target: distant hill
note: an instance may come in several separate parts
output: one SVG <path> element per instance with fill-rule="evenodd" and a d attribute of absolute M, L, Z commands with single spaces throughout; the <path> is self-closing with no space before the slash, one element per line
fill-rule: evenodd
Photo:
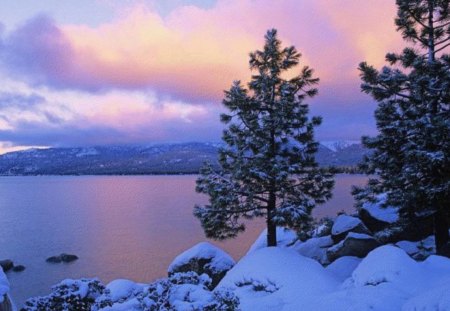
<path fill-rule="evenodd" d="M 179 144 L 165 144 L 146 146 L 110 146 L 67 148 L 32 149 L 8 153 L 0 156 L 0 175 L 108 175 L 153 174 L 178 174 L 197 173 L 204 162 L 208 161 L 217 167 L 217 151 L 221 144 L 209 143 L 181 143 Z M 334 144 L 324 142 L 319 148 L 317 159 L 321 166 L 329 166 L 348 167 L 355 166 L 361 159 L 366 150 L 357 142 L 334 142 Z"/>

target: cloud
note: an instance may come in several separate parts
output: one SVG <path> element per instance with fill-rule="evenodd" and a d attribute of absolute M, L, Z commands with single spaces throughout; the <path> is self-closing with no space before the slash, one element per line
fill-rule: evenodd
<path fill-rule="evenodd" d="M 398 41 L 393 24 L 393 6 L 390 0 L 380 0 L 369 4 L 356 0 L 340 1 L 310 0 L 279 0 L 275 6 L 271 0 L 219 0 L 213 8 L 204 9 L 194 6 L 180 6 L 163 18 L 153 10 L 141 4 L 124 10 L 115 20 L 94 27 L 83 25 L 57 25 L 47 16 L 39 16 L 29 21 L 5 37 L 2 56 L 5 65 L 14 73 L 26 78 L 31 83 L 61 89 L 77 89 L 87 91 L 96 91 L 112 89 L 150 89 L 186 100 L 219 99 L 224 89 L 235 79 L 247 80 L 250 75 L 248 71 L 248 53 L 262 45 L 262 37 L 266 30 L 273 27 L 278 28 L 286 44 L 295 44 L 304 55 L 305 61 L 315 67 L 326 83 L 333 83 L 337 79 L 355 79 L 357 63 L 362 60 L 382 60 L 385 52 Z"/>
<path fill-rule="evenodd" d="M 7 126 L 1 126 L 2 122 L 0 118 L 0 142 L 9 142 L 10 147 L 31 145 L 36 146 L 81 146 L 85 145 L 146 144 L 156 142 L 170 141 L 175 142 L 196 140 L 205 141 L 216 140 L 222 128 L 218 120 L 219 106 L 201 106 L 173 100 L 161 99 L 151 93 L 111 91 L 107 93 L 97 94 L 71 92 L 55 94 L 35 95 L 46 104 L 40 104 L 38 109 L 22 110 L 6 114 L 5 119 Z M 70 109 L 63 103 L 72 102 Z M 10 97 L 27 97 L 19 94 Z"/>
<path fill-rule="evenodd" d="M 7 92 L 0 92 L 0 111 L 6 109 L 13 108 L 22 110 L 26 110 L 33 109 L 41 104 L 45 103 L 45 98 L 41 96 L 34 93 L 29 95 L 27 94 L 22 94 Z"/>
<path fill-rule="evenodd" d="M 24 84 L 12 91 L 6 87 L 0 87 L 0 140 L 19 145 L 63 146 L 92 144 L 145 143 L 156 141 L 218 140 L 222 127 L 218 120 L 223 89 L 228 89 L 233 80 L 247 81 L 251 75 L 248 66 L 248 53 L 262 47 L 264 34 L 268 28 L 277 28 L 284 45 L 295 45 L 302 54 L 301 64 L 313 67 L 320 78 L 319 96 L 310 102 L 312 114 L 323 115 L 324 121 L 318 132 L 318 139 L 356 139 L 362 134 L 374 133 L 373 111 L 375 106 L 368 96 L 360 93 L 357 65 L 364 60 L 381 67 L 386 52 L 400 50 L 402 46 L 401 36 L 396 34 L 394 24 L 395 6 L 392 0 L 363 1 L 357 0 L 262 0 L 224 0 L 210 1 L 206 8 L 192 5 L 178 5 L 179 0 L 174 0 L 165 8 L 154 9 L 156 4 L 145 6 L 142 1 L 130 1 L 134 5 L 128 7 L 120 6 L 121 10 L 113 20 L 95 25 L 56 23 L 50 16 L 38 15 L 10 32 L 0 31 L 0 72 Z"/>

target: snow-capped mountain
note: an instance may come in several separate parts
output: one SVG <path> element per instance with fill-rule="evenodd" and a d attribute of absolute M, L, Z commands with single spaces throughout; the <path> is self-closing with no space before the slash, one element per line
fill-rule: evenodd
<path fill-rule="evenodd" d="M 208 161 L 218 168 L 217 153 L 220 143 L 181 143 L 179 144 L 164 144 L 145 146 L 110 146 L 66 148 L 33 149 L 8 153 L 0 156 L 0 175 L 55 175 L 120 174 L 163 174 L 186 173 L 197 173 L 205 161 Z M 319 151 L 316 157 L 321 166 L 354 166 L 360 161 L 365 150 L 359 143 L 339 142 L 330 143 L 326 142 L 319 147 Z"/>
<path fill-rule="evenodd" d="M 354 145 L 360 145 L 361 143 L 360 141 L 356 140 L 347 140 L 345 141 L 321 141 L 321 145 L 329 149 L 334 152 L 347 148 Z"/>

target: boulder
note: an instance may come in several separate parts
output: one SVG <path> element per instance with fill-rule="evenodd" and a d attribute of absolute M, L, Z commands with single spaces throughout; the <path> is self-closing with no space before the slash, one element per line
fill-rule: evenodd
<path fill-rule="evenodd" d="M 381 231 L 387 228 L 393 224 L 399 221 L 399 217 L 398 208 L 392 207 L 391 206 L 385 207 L 382 206 L 386 200 L 385 196 L 379 196 L 378 201 L 376 202 L 367 202 L 363 204 L 358 213 L 360 218 L 367 228 L 368 228 L 373 232 Z"/>
<path fill-rule="evenodd" d="M 64 253 L 60 255 L 62 262 L 63 262 L 67 263 L 72 262 L 78 259 L 79 259 L 76 255 L 70 254 L 66 254 Z"/>
<path fill-rule="evenodd" d="M 193 271 L 200 275 L 204 273 L 208 275 L 211 279 L 211 289 L 215 287 L 230 269 L 235 265 L 235 261 L 226 252 L 211 244 L 206 242 L 202 242 L 187 250 L 175 258 L 168 268 L 168 273 L 169 277 L 176 273 Z"/>
<path fill-rule="evenodd" d="M 332 247 L 328 248 L 327 253 L 328 261 L 332 262 L 338 258 L 346 256 L 352 256 L 361 258 L 366 256 L 372 250 L 379 246 L 378 241 L 370 235 L 358 233 L 350 232 L 342 241 Z"/>
<path fill-rule="evenodd" d="M 72 262 L 78 259 L 78 257 L 77 256 L 72 254 L 67 254 L 63 253 L 58 256 L 52 256 L 46 259 L 47 262 L 52 263 L 59 263 L 63 262 L 67 263 Z"/>
<path fill-rule="evenodd" d="M 26 269 L 25 266 L 21 265 L 17 265 L 13 267 L 12 270 L 12 271 L 17 272 L 21 272 L 25 270 Z"/>
<path fill-rule="evenodd" d="M 369 234 L 369 231 L 359 218 L 346 215 L 342 214 L 337 217 L 332 227 L 331 232 L 331 236 L 334 242 L 334 243 L 338 243 L 345 239 L 345 238 L 349 232 L 359 233 L 364 234 Z"/>
<path fill-rule="evenodd" d="M 6 272 L 10 270 L 14 267 L 14 265 L 13 261 L 12 261 L 8 259 L 4 260 L 0 260 L 0 267 L 4 270 L 2 271 Z"/>
<path fill-rule="evenodd" d="M 61 263 L 62 261 L 60 256 L 52 256 L 48 258 L 47 257 L 46 262 L 53 263 Z"/>

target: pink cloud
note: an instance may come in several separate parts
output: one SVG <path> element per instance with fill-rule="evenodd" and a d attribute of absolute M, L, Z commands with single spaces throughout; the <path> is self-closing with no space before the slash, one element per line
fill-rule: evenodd
<path fill-rule="evenodd" d="M 32 83 L 46 85 L 51 87 L 96 90 L 116 88 L 131 89 L 153 89 L 162 93 L 189 100 L 218 99 L 234 79 L 248 80 L 249 75 L 247 62 L 249 52 L 261 47 L 265 31 L 273 27 L 277 28 L 285 44 L 294 44 L 304 54 L 304 62 L 317 69 L 317 74 L 327 86 L 342 81 L 357 80 L 356 65 L 363 60 L 380 63 L 389 49 L 399 46 L 399 36 L 395 34 L 393 19 L 395 11 L 391 0 L 363 2 L 357 0 L 339 1 L 313 0 L 280 0 L 275 3 L 270 0 L 219 0 L 214 8 L 204 9 L 192 6 L 180 7 L 164 18 L 145 6 L 139 5 L 126 10 L 109 23 L 93 27 L 82 25 L 56 25 L 49 19 L 41 17 L 31 21 L 11 34 L 6 40 L 5 49 L 10 69 L 23 75 Z"/>

